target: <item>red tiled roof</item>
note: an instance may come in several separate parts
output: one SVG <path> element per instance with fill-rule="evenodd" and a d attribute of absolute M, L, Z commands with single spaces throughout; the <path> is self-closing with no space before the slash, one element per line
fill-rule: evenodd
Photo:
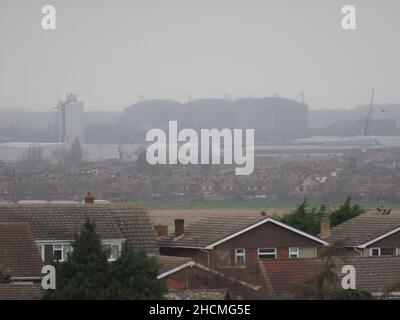
<path fill-rule="evenodd" d="M 269 292 L 273 295 L 285 295 L 290 294 L 294 287 L 307 279 L 319 273 L 319 266 L 321 262 L 319 259 L 292 259 L 288 260 L 284 259 L 263 259 L 258 262 L 265 279 Z"/>
<path fill-rule="evenodd" d="M 0 222 L 0 270 L 12 277 L 41 277 L 42 262 L 38 248 L 35 243 L 29 223 L 17 222 Z"/>
<path fill-rule="evenodd" d="M 356 288 L 368 291 L 372 293 L 383 293 L 390 287 L 396 284 L 400 284 L 400 256 L 386 257 L 368 257 L 353 256 L 343 258 L 337 257 L 333 258 L 336 271 L 340 279 L 343 275 L 341 272 L 343 265 L 353 265 L 356 271 Z M 259 262 L 261 270 L 271 293 L 280 296 L 290 296 L 296 286 L 319 273 L 326 260 L 323 258 L 316 258 L 314 259 L 292 259 L 276 260 L 264 259 Z"/>
<path fill-rule="evenodd" d="M 191 290 L 175 290 L 169 291 L 166 297 L 169 300 L 222 300 L 226 300 L 228 296 L 228 289 L 223 289 Z"/>
<path fill-rule="evenodd" d="M 190 258 L 184 257 L 168 256 L 160 255 L 156 255 L 154 256 L 160 267 L 160 274 L 170 271 L 187 263 L 193 260 Z"/>
<path fill-rule="evenodd" d="M 0 284 L 0 300 L 34 300 L 41 299 L 42 294 L 42 290 L 40 285 L 34 284 Z"/>

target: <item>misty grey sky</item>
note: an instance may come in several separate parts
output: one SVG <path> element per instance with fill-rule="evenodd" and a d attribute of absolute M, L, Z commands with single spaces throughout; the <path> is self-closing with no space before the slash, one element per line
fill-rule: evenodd
<path fill-rule="evenodd" d="M 227 93 L 233 98 L 251 95 L 255 97 L 274 95 L 295 98 L 303 89 L 311 109 L 351 107 L 358 104 L 368 103 L 371 89 L 375 87 L 377 103 L 391 102 L 400 104 L 400 0 L 394 0 L 131 0 L 0 0 L 0 107 L 19 107 L 28 110 L 49 110 L 66 92 L 73 91 L 84 101 L 86 110 L 119 110 L 137 101 L 139 94 L 148 98 L 167 98 L 185 102 L 190 92 L 192 98 L 221 97 Z M 357 31 L 344 31 L 341 27 L 341 6 L 352 3 L 357 9 Z M 41 7 L 47 4 L 53 4 L 57 10 L 57 30 L 47 31 L 41 29 Z"/>

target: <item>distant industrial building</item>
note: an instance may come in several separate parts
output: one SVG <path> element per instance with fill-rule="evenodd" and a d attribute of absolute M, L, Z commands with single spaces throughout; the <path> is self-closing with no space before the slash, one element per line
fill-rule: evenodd
<path fill-rule="evenodd" d="M 78 101 L 76 94 L 71 93 L 66 95 L 66 101 L 60 101 L 57 108 L 58 110 L 58 124 L 59 142 L 62 143 L 71 144 L 77 138 L 81 144 L 85 143 L 84 129 L 83 120 L 83 102 Z"/>
<path fill-rule="evenodd" d="M 126 108 L 124 120 L 125 125 L 134 128 L 134 133 L 144 138 L 147 130 L 154 128 L 166 129 L 170 120 L 177 120 L 179 128 L 192 128 L 196 130 L 217 128 L 218 129 L 228 128 L 233 129 L 254 129 L 256 141 L 261 142 L 279 139 L 300 138 L 308 136 L 308 105 L 294 100 L 276 97 L 269 97 L 265 98 L 246 98 L 233 101 L 222 99 L 199 99 L 182 104 L 169 100 L 155 100 L 143 101 Z"/>
<path fill-rule="evenodd" d="M 365 131 L 365 124 L 369 106 L 365 105 L 349 109 L 312 110 L 309 112 L 310 126 L 310 135 L 343 136 L 353 136 L 361 134 Z M 400 105 L 392 104 L 380 104 L 373 106 L 373 111 L 371 112 L 370 127 L 370 135 L 379 136 L 395 136 L 400 134 Z"/>
<path fill-rule="evenodd" d="M 339 154 L 357 151 L 377 151 L 393 147 L 400 147 L 399 125 L 400 121 L 400 107 L 396 105 L 383 105 L 374 108 L 371 123 L 371 136 L 360 136 L 369 106 L 359 107 L 349 110 L 323 110 L 310 112 L 310 126 L 308 105 L 303 102 L 277 97 L 259 98 L 244 98 L 233 101 L 229 99 L 197 99 L 183 104 L 170 100 L 149 100 L 139 102 L 125 109 L 124 113 L 110 112 L 84 113 L 84 104 L 78 100 L 76 94 L 67 94 L 65 101 L 58 102 L 56 131 L 52 130 L 48 139 L 39 139 L 35 136 L 19 136 L 17 128 L 28 128 L 33 134 L 37 122 L 42 130 L 51 119 L 55 119 L 55 112 L 31 113 L 26 113 L 22 111 L 4 112 L 6 121 L 0 116 L 0 133 L 8 128 L 6 123 L 16 123 L 9 130 L 15 127 L 15 139 L 5 134 L 0 142 L 0 160 L 11 162 L 25 161 L 39 154 L 44 161 L 55 161 L 54 155 L 62 150 L 69 149 L 73 141 L 78 138 L 82 146 L 83 160 L 94 162 L 110 160 L 135 161 L 145 147 L 145 138 L 147 131 L 153 128 L 168 129 L 168 121 L 174 120 L 178 122 L 179 129 L 192 128 L 196 130 L 217 128 L 246 129 L 254 129 L 256 142 L 255 151 L 255 158 L 273 156 L 296 155 Z M 348 133 L 345 128 L 352 128 Z M 341 124 L 337 128 L 334 124 Z M 325 133 L 329 129 L 330 134 Z"/>
<path fill-rule="evenodd" d="M 41 143 L 19 142 L 9 142 L 5 143 L 0 143 L 0 160 L 7 162 L 17 162 L 28 161 L 30 157 L 30 153 L 34 150 L 40 151 L 40 158 L 47 161 L 52 160 L 55 153 L 59 150 L 64 148 L 64 144 L 56 143 Z"/>
<path fill-rule="evenodd" d="M 84 125 L 84 103 L 77 100 L 77 95 L 71 93 L 66 95 L 66 101 L 60 101 L 57 107 L 57 130 L 53 133 L 58 139 L 53 138 L 48 141 L 6 141 L 0 144 L 0 160 L 8 162 L 15 162 L 39 160 L 50 161 L 54 161 L 57 155 L 60 151 L 69 149 L 74 140 L 79 138 L 82 148 L 82 155 L 84 160 L 93 162 L 109 160 L 112 159 L 126 161 L 135 161 L 137 156 L 136 153 L 137 145 L 134 145 L 98 143 L 86 144 Z"/>

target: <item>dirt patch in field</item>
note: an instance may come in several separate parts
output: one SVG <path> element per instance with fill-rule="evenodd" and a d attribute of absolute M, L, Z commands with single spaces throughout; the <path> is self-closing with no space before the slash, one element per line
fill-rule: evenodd
<path fill-rule="evenodd" d="M 172 232 L 174 227 L 174 219 L 184 219 L 186 225 L 190 224 L 202 218 L 202 217 L 211 216 L 229 217 L 236 216 L 251 216 L 255 217 L 261 215 L 261 211 L 265 211 L 267 216 L 271 216 L 275 215 L 280 216 L 284 214 L 293 210 L 294 209 L 272 208 L 267 209 L 153 209 L 149 212 L 154 224 L 165 224 L 169 226 L 169 231 Z"/>

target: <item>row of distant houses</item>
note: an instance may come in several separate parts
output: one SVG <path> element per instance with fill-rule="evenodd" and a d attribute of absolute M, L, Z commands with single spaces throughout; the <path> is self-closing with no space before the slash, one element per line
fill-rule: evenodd
<path fill-rule="evenodd" d="M 205 217 L 187 226 L 184 220 L 177 218 L 171 235 L 166 225 L 153 225 L 147 209 L 141 204 L 93 204 L 93 197 L 87 196 L 85 204 L 17 204 L 0 206 L 0 270 L 10 275 L 13 283 L 0 285 L 0 299 L 32 299 L 41 297 L 41 269 L 43 265 L 50 264 L 55 260 L 64 261 L 70 251 L 75 234 L 79 232 L 86 219 L 94 220 L 103 245 L 109 254 L 109 262 L 117 259 L 123 243 L 127 242 L 136 249 L 144 250 L 158 261 L 161 269 L 158 278 L 164 281 L 169 291 L 167 297 L 171 299 L 202 299 L 206 298 L 235 299 L 261 299 L 294 298 L 293 289 L 309 277 L 318 273 L 325 260 L 327 250 L 340 243 L 346 254 L 334 258 L 336 271 L 339 277 L 343 276 L 340 270 L 345 265 L 353 265 L 356 271 L 356 288 L 368 291 L 377 296 L 382 296 L 391 288 L 391 297 L 400 297 L 394 288 L 400 284 L 400 214 L 363 214 L 332 229 L 327 218 L 322 221 L 320 236 L 310 235 L 270 217 L 263 216 L 255 217 L 242 216 Z"/>

